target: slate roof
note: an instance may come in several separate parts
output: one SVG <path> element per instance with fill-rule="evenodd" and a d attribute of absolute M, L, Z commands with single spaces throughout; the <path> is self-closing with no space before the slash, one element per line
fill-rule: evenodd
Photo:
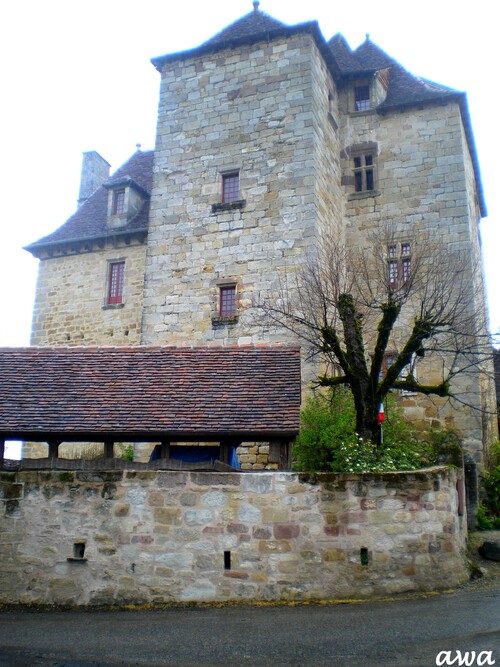
<path fill-rule="evenodd" d="M 109 187 L 125 183 L 136 184 L 141 192 L 149 197 L 151 190 L 154 151 L 138 151 L 117 170 L 104 185 L 98 188 L 77 210 L 62 226 L 52 233 L 25 247 L 37 257 L 40 251 L 51 246 L 69 243 L 75 241 L 105 238 L 141 230 L 146 231 L 148 227 L 149 205 L 149 199 L 147 199 L 137 215 L 126 225 L 117 229 L 111 229 L 106 225 L 108 194 Z"/>
<path fill-rule="evenodd" d="M 112 434 L 115 441 L 135 437 L 144 440 L 170 439 L 174 441 L 221 440 L 230 438 L 291 439 L 298 433 L 301 386 L 300 381 L 300 351 L 298 347 L 266 346 L 189 348 L 137 347 L 54 347 L 0 348 L 0 438 L 45 440 L 50 436 L 61 441 L 92 440 L 102 441 Z"/>
<path fill-rule="evenodd" d="M 287 26 L 286 25 L 267 14 L 257 9 L 255 9 L 249 13 L 222 30 L 201 46 L 220 44 L 242 39 L 256 35 L 262 35 Z"/>
<path fill-rule="evenodd" d="M 339 81 L 372 75 L 379 70 L 388 69 L 388 87 L 386 99 L 376 108 L 380 114 L 401 108 L 456 100 L 460 106 L 469 148 L 475 172 L 482 215 L 487 214 L 474 138 L 465 94 L 414 75 L 407 71 L 394 59 L 368 38 L 356 49 L 352 50 L 343 36 L 339 33 L 326 42 L 316 21 L 288 26 L 263 12 L 258 7 L 239 19 L 196 48 L 177 53 L 169 54 L 152 59 L 152 62 L 159 71 L 167 63 L 195 57 L 202 57 L 226 48 L 235 48 L 243 44 L 307 33 L 313 37 L 335 80 Z M 149 207 L 147 202 L 138 214 L 126 227 L 110 230 L 106 225 L 107 201 L 107 190 L 103 185 L 57 231 L 25 247 L 35 256 L 52 247 L 77 241 L 107 238 L 136 231 L 147 232 Z M 111 178 L 107 185 L 116 184 L 120 179 L 129 178 L 150 194 L 153 162 L 153 151 L 136 153 Z"/>

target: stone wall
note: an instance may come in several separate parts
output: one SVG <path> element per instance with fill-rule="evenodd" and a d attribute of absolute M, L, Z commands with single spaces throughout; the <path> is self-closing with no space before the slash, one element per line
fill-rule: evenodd
<path fill-rule="evenodd" d="M 40 260 L 33 318 L 31 344 L 36 345 L 134 345 L 140 343 L 144 276 L 145 245 L 115 247 L 111 244 L 99 251 Z M 123 303 L 116 306 L 106 306 L 106 295 L 109 261 L 125 261 Z"/>
<path fill-rule="evenodd" d="M 350 248 L 369 247 L 372 237 L 389 222 L 397 242 L 410 242 L 418 252 L 418 244 L 433 244 L 438 250 L 443 248 L 465 266 L 470 293 L 466 294 L 471 308 L 463 315 L 476 320 L 468 330 L 487 333 L 486 312 L 478 224 L 480 216 L 477 189 L 458 102 L 451 102 L 445 105 L 402 110 L 382 115 L 372 111 L 360 113 L 344 113 L 341 119 L 344 182 L 348 182 L 353 167 L 348 153 L 354 146 L 375 145 L 376 167 L 375 191 L 354 193 L 352 183 L 345 188 L 347 240 Z M 491 400 L 493 395 L 490 369 L 484 361 L 484 372 L 481 377 L 477 367 L 470 367 L 470 355 L 465 361 L 457 362 L 453 354 L 428 354 L 416 364 L 416 378 L 426 384 L 440 383 L 452 363 L 469 369 L 452 380 L 451 391 L 461 401 L 454 403 L 447 399 L 405 394 L 400 401 L 405 408 L 405 414 L 422 429 L 445 427 L 457 429 L 463 439 L 464 447 L 480 466 L 487 460 L 489 443 L 494 439 L 495 419 Z M 410 331 L 405 324 L 403 310 L 401 323 L 395 328 L 387 350 L 393 353 L 402 350 Z M 346 91 L 340 101 L 342 110 L 347 110 Z"/>
<path fill-rule="evenodd" d="M 1 472 L 0 502 L 0 603 L 83 605 L 201 601 L 306 600 L 361 598 L 407 591 L 421 591 L 453 586 L 468 578 L 464 557 L 464 517 L 459 517 L 456 470 L 443 467 L 418 472 L 377 475 L 305 475 L 284 472 L 212 473 L 114 471 L 110 472 Z"/>
<path fill-rule="evenodd" d="M 326 82 L 329 76 L 310 35 L 298 35 L 281 39 L 181 60 L 163 65 L 145 277 L 143 344 L 230 344 L 290 341 L 290 332 L 263 327 L 251 307 L 279 286 L 303 261 L 318 232 L 318 217 L 325 214 L 325 202 L 331 203 L 340 188 L 340 174 L 332 155 L 337 143 L 330 126 L 327 142 L 318 141 L 315 126 L 320 104 L 326 121 L 328 99 Z M 219 284 L 231 280 L 237 287 L 238 316 L 231 322 L 217 321 Z M 223 173 L 239 170 L 241 206 L 223 208 L 221 202 Z M 321 175 L 321 193 L 318 184 L 318 167 L 329 163 L 328 173 Z M 304 382 L 316 376 L 310 363 L 305 367 Z M 327 180 L 334 186 L 327 195 L 324 184 Z M 339 215 L 341 206 L 331 206 Z"/>

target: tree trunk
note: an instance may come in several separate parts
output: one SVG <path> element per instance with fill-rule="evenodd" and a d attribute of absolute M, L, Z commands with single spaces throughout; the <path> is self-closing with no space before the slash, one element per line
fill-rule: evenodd
<path fill-rule="evenodd" d="M 356 414 L 356 431 L 363 440 L 369 440 L 377 446 L 377 457 L 380 453 L 380 428 L 378 422 L 379 405 L 375 405 L 374 400 L 355 394 L 354 399 Z"/>

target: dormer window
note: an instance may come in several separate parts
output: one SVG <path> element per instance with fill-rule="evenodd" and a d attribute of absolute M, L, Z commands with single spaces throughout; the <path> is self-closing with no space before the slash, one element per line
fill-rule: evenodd
<path fill-rule="evenodd" d="M 149 197 L 148 192 L 132 179 L 127 176 L 107 183 L 103 185 L 108 191 L 107 224 L 109 228 L 117 228 L 122 227 L 129 223 L 139 213 L 145 202 Z"/>
<path fill-rule="evenodd" d="M 359 85 L 354 87 L 354 111 L 366 111 L 371 109 L 370 101 L 370 85 Z"/>
<path fill-rule="evenodd" d="M 125 211 L 125 188 L 113 191 L 112 215 L 122 215 Z"/>

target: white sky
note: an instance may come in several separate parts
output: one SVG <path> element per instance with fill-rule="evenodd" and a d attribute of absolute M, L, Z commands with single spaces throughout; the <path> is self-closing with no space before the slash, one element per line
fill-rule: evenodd
<path fill-rule="evenodd" d="M 147 150 L 154 147 L 159 75 L 149 61 L 151 57 L 195 47 L 252 9 L 252 0 L 18 0 L 3 4 L 0 44 L 2 99 L 0 110 L 3 132 L 0 168 L 2 231 L 0 250 L 0 345 L 29 345 L 31 315 L 38 263 L 21 247 L 58 228 L 75 210 L 79 185 L 82 151 L 96 150 L 116 169 L 134 152 L 137 141 Z M 354 49 L 370 33 L 371 39 L 413 73 L 467 92 L 489 215 L 482 224 L 492 331 L 500 330 L 500 267 L 499 246 L 500 188 L 494 180 L 494 171 L 498 166 L 498 31 L 491 0 L 421 0 L 417 3 L 388 0 L 336 0 L 261 0 L 260 9 L 289 25 L 317 19 L 326 39 L 341 31 Z"/>

